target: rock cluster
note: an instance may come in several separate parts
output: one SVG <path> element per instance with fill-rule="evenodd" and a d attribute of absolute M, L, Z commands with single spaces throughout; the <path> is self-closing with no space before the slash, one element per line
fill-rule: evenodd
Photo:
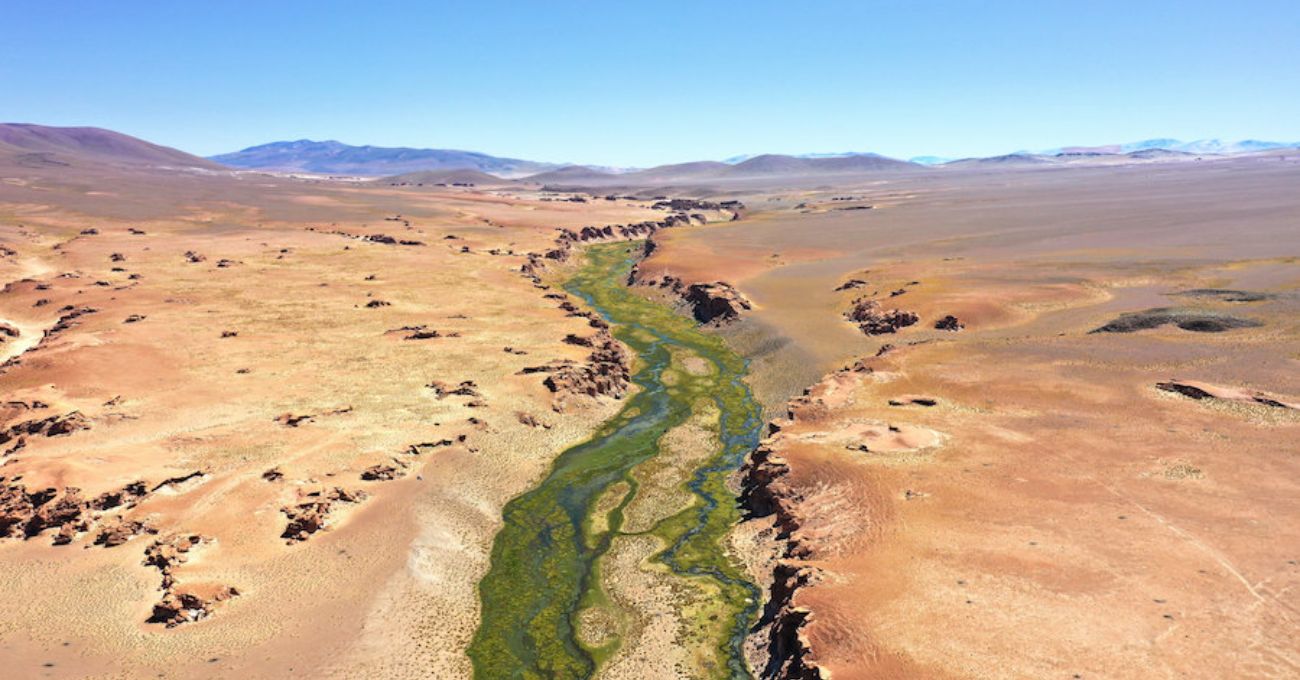
<path fill-rule="evenodd" d="M 78 411 L 74 411 L 64 414 L 51 416 L 44 418 L 28 420 L 14 424 L 0 431 L 0 446 L 16 440 L 20 441 L 30 436 L 39 436 L 52 437 L 68 435 L 76 431 L 90 429 L 90 421 Z"/>
<path fill-rule="evenodd" d="M 0 538 L 30 539 L 49 529 L 58 529 L 52 541 L 56 545 L 67 545 L 80 533 L 90 531 L 100 520 L 98 513 L 120 508 L 130 509 L 149 493 L 144 482 L 134 482 L 114 491 L 104 493 L 92 499 L 85 499 L 77 487 L 51 488 L 29 491 L 24 484 L 14 481 L 7 483 L 0 477 L 0 533 Z M 109 532 L 122 538 L 109 544 L 109 537 L 95 542 L 110 546 L 120 544 L 130 537 L 145 530 L 143 526 L 136 529 L 114 529 L 110 523 L 104 523 Z"/>
<path fill-rule="evenodd" d="M 324 230 L 313 227 L 307 227 L 306 230 L 316 232 L 332 234 L 366 242 L 387 245 L 414 246 L 426 246 L 424 242 L 416 240 L 409 240 L 401 239 L 384 234 L 359 235 L 340 230 Z M 409 221 L 404 221 L 406 228 L 411 229 Z M 388 221 L 393 221 L 386 218 L 384 218 Z"/>
<path fill-rule="evenodd" d="M 919 320 L 919 316 L 913 312 L 896 309 L 888 310 L 883 309 L 878 301 L 869 298 L 864 297 L 855 299 L 851 308 L 845 315 L 847 319 L 857 324 L 862 332 L 868 335 L 893 334 L 901 328 L 916 324 Z"/>
<path fill-rule="evenodd" d="M 959 320 L 956 316 L 951 315 L 947 315 L 934 323 L 934 328 L 940 330 L 955 331 L 959 331 L 965 328 L 965 323 Z"/>
<path fill-rule="evenodd" d="M 316 532 L 326 529 L 328 520 L 336 504 L 343 503 L 357 503 L 366 498 L 367 494 L 360 490 L 352 491 L 337 487 L 313 491 L 301 495 L 296 503 L 282 507 L 281 512 L 286 515 L 288 522 L 281 536 L 290 544 L 296 541 L 304 541 Z"/>
<path fill-rule="evenodd" d="M 448 396 L 453 396 L 482 397 L 474 381 L 463 381 L 454 387 L 442 381 L 434 380 L 426 386 L 433 389 L 437 398 L 442 399 Z"/>
<path fill-rule="evenodd" d="M 114 547 L 125 543 L 135 536 L 147 533 L 156 533 L 157 530 L 144 521 L 126 520 L 118 515 L 104 522 L 94 539 L 94 544 L 107 548 Z"/>
<path fill-rule="evenodd" d="M 744 209 L 744 205 L 739 201 L 731 200 L 718 203 L 707 201 L 681 198 L 670 199 L 657 201 L 651 205 L 651 209 L 662 210 L 670 210 L 676 212 L 681 212 L 707 210 L 725 210 L 738 211 Z"/>
<path fill-rule="evenodd" d="M 201 545 L 211 543 L 212 539 L 196 534 L 173 534 L 157 540 L 146 549 L 144 564 L 158 569 L 162 575 L 161 589 L 164 596 L 155 604 L 148 622 L 161 623 L 170 628 L 181 624 L 200 620 L 209 616 L 218 604 L 239 595 L 239 591 L 233 587 L 216 584 L 181 586 L 177 583 L 175 572 L 178 567 L 188 561 L 192 550 Z"/>
<path fill-rule="evenodd" d="M 540 283 L 540 274 L 546 267 L 546 260 L 561 262 L 567 261 L 577 244 L 600 241 L 632 240 L 650 237 L 659 230 L 679 226 L 684 226 L 705 221 L 702 215 L 688 216 L 684 214 L 673 214 L 660 221 L 647 221 L 625 225 L 586 226 L 579 230 L 562 229 L 555 241 L 555 247 L 542 254 L 528 253 L 526 262 L 521 268 L 521 272 L 536 283 Z"/>
<path fill-rule="evenodd" d="M 592 338 L 592 351 L 584 364 L 575 364 L 568 362 L 558 362 L 544 367 L 549 374 L 543 383 L 550 391 L 560 396 L 583 395 L 591 397 L 604 396 L 619 398 L 625 395 L 630 384 L 630 364 L 625 348 L 605 329 L 600 329 Z"/>
<path fill-rule="evenodd" d="M 365 481 L 390 481 L 401 477 L 405 475 L 404 465 L 394 464 L 377 464 L 367 467 L 360 475 L 361 479 Z"/>

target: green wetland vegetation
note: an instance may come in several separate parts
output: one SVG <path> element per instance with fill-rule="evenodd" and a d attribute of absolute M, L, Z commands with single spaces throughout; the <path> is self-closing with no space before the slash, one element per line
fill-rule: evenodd
<path fill-rule="evenodd" d="M 589 678 L 616 655 L 632 629 L 646 625 L 676 625 L 676 642 L 690 650 L 690 676 L 728 679 L 751 678 L 742 655 L 743 640 L 759 609 L 761 593 L 726 549 L 726 535 L 740 515 L 726 481 L 760 437 L 760 410 L 745 383 L 746 362 L 718 337 L 700 330 L 692 320 L 635 293 L 624 285 L 641 245 L 622 243 L 588 247 L 585 264 L 564 286 L 604 316 L 637 359 L 633 379 L 638 388 L 618 413 L 587 441 L 561 453 L 546 479 L 504 507 L 504 525 L 495 539 L 489 571 L 479 585 L 483 619 L 469 649 L 476 678 Z M 602 583 L 602 560 L 617 542 L 653 537 L 658 547 L 649 562 L 659 578 L 671 584 L 679 620 L 646 623 Z M 709 450 L 693 451 L 673 495 L 651 490 L 643 482 L 661 463 L 665 435 L 688 424 L 704 426 L 710 436 L 696 438 Z M 624 532 L 625 515 L 637 505 L 659 510 L 653 521 Z"/>

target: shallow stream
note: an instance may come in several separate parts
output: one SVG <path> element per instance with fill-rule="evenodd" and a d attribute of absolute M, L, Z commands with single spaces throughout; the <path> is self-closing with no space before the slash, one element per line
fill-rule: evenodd
<path fill-rule="evenodd" d="M 760 605 L 761 594 L 726 548 L 726 534 L 740 517 L 734 494 L 727 487 L 727 479 L 760 438 L 760 410 L 744 380 L 748 365 L 718 337 L 698 329 L 694 321 L 629 289 L 625 283 L 642 245 L 621 243 L 588 247 L 584 265 L 564 286 L 608 320 L 616 337 L 636 356 L 633 379 L 637 388 L 618 413 L 585 442 L 563 452 L 539 485 L 513 500 L 503 509 L 504 525 L 495 538 L 489 571 L 479 585 L 483 619 L 469 649 L 476 678 L 588 678 L 615 655 L 637 625 L 676 625 L 678 644 L 690 647 L 692 677 L 750 678 L 741 647 Z M 609 595 L 602 580 L 602 559 L 623 534 L 624 514 L 643 489 L 637 466 L 654 466 L 665 434 L 689 422 L 707 422 L 710 449 L 691 459 L 704 462 L 679 481 L 690 494 L 687 502 L 668 505 L 650 529 L 633 534 L 657 538 L 659 551 L 650 558 L 651 567 L 670 580 L 681 601 L 678 621 L 639 622 L 628 602 Z M 581 629 L 593 618 L 605 622 L 597 635 Z"/>

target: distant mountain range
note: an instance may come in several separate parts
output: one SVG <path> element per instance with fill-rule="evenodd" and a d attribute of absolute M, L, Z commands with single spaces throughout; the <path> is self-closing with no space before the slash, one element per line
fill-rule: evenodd
<path fill-rule="evenodd" d="M 619 169 L 585 165 L 571 165 L 498 157 L 470 151 L 397 147 L 354 146 L 335 141 L 302 140 L 274 142 L 209 158 L 214 161 L 233 168 L 270 171 L 369 176 L 391 176 L 457 170 L 473 171 L 511 179 L 523 178 L 547 184 L 588 185 L 731 179 L 801 175 L 845 175 L 921 168 L 926 166 L 1023 165 L 1111 156 L 1124 161 L 1123 155 L 1136 160 L 1174 159 L 1180 154 L 1233 154 L 1291 147 L 1298 144 L 1252 140 L 1230 142 L 1214 139 L 1187 142 L 1161 137 L 1132 143 L 1085 147 L 1075 146 L 1039 151 L 1022 151 L 981 159 L 958 159 L 936 156 L 919 156 L 903 161 L 867 152 L 808 153 L 795 155 L 751 154 L 733 156 L 720 161 L 701 161 L 637 169 Z"/>
<path fill-rule="evenodd" d="M 397 147 L 354 146 L 335 141 L 314 141 L 304 140 L 274 142 L 211 157 L 212 161 L 234 168 L 272 171 L 373 176 L 385 176 L 424 171 L 469 169 L 504 177 L 516 177 L 534 174 L 561 167 L 557 164 L 498 157 L 470 151 Z"/>
<path fill-rule="evenodd" d="M 556 186 L 598 186 L 668 184 L 712 180 L 736 180 L 785 177 L 813 177 L 859 175 L 923 169 L 921 165 L 872 154 L 859 153 L 846 155 L 817 155 L 795 156 L 772 154 L 757 155 L 733 162 L 704 161 L 660 166 L 643 170 L 616 173 L 579 166 L 570 166 L 528 177 L 526 180 Z"/>
<path fill-rule="evenodd" d="M 1087 147 L 1081 146 L 1062 147 L 1037 151 L 1023 150 L 1004 155 L 975 159 L 928 155 L 914 156 L 907 160 L 912 163 L 928 166 L 944 165 L 949 163 L 982 160 L 1003 163 L 1031 158 L 1042 158 L 1063 155 L 1113 155 L 1126 154 L 1136 158 L 1156 158 L 1158 154 L 1132 155 L 1136 152 L 1159 150 L 1189 154 L 1228 155 L 1300 147 L 1300 142 L 1278 142 L 1258 140 L 1225 141 L 1218 139 L 1204 139 L 1187 142 L 1170 138 L 1157 138 L 1130 143 Z M 809 159 L 876 155 L 862 152 L 798 154 L 793 157 Z M 753 158 L 755 155 L 738 155 L 723 159 L 723 163 L 734 164 Z"/>
<path fill-rule="evenodd" d="M 1015 167 L 1089 163 L 1104 164 L 1190 160 L 1209 155 L 1232 155 L 1300 147 L 1300 142 L 1198 140 L 1187 142 L 1163 137 L 1125 144 L 1064 147 L 1037 152 L 1021 151 L 994 157 L 953 159 L 923 155 L 906 161 L 863 152 L 743 155 L 720 161 L 697 161 L 636 170 L 538 162 L 456 150 L 353 146 L 334 141 L 275 142 L 205 159 L 113 131 L 89 127 L 57 127 L 15 123 L 0 124 L 0 164 L 57 171 L 62 166 L 156 167 L 208 171 L 240 169 L 386 177 L 393 183 L 461 183 L 484 184 L 515 178 L 555 186 L 670 185 L 712 180 L 748 180 L 757 178 L 838 177 L 923 170 L 927 168 Z"/>
<path fill-rule="evenodd" d="M 1168 138 L 1156 138 L 1129 143 L 1088 147 L 1084 146 L 1063 147 L 1035 152 L 1021 151 L 1016 153 L 1033 153 L 1037 155 L 1055 155 L 1063 153 L 1096 153 L 1121 154 L 1157 149 L 1194 154 L 1228 155 L 1263 151 L 1300 146 L 1300 142 L 1281 142 L 1254 140 L 1227 141 L 1218 139 L 1204 139 L 1185 142 L 1180 140 Z"/>

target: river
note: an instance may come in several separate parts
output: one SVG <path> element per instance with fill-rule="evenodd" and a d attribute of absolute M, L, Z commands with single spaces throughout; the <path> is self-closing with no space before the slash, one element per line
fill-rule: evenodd
<path fill-rule="evenodd" d="M 748 364 L 717 336 L 702 331 L 690 319 L 627 288 L 625 281 L 642 248 L 640 243 L 616 243 L 587 247 L 584 264 L 564 286 L 603 316 L 636 357 L 633 381 L 638 388 L 618 413 L 585 442 L 560 453 L 548 475 L 538 485 L 505 505 L 504 523 L 494 542 L 489 571 L 480 583 L 481 624 L 469 648 L 476 678 L 589 678 L 618 653 L 636 612 L 607 593 L 602 578 L 602 559 L 620 539 L 652 536 L 659 547 L 651 558 L 684 599 L 678 620 L 652 623 L 679 627 L 678 644 L 692 646 L 692 676 L 734 679 L 751 678 L 742 653 L 743 640 L 758 611 L 762 595 L 724 546 L 727 534 L 740 515 L 726 480 L 760 439 L 760 409 L 744 381 Z M 707 424 L 710 451 L 696 451 L 699 464 L 678 479 L 677 490 L 688 490 L 689 498 L 675 505 L 659 498 L 637 498 L 646 486 L 637 474 L 638 466 L 655 464 L 666 433 L 699 421 Z M 623 533 L 625 515 L 633 503 L 648 504 L 666 508 L 649 528 Z M 597 611 L 608 624 L 599 636 L 584 633 L 583 613 Z"/>

